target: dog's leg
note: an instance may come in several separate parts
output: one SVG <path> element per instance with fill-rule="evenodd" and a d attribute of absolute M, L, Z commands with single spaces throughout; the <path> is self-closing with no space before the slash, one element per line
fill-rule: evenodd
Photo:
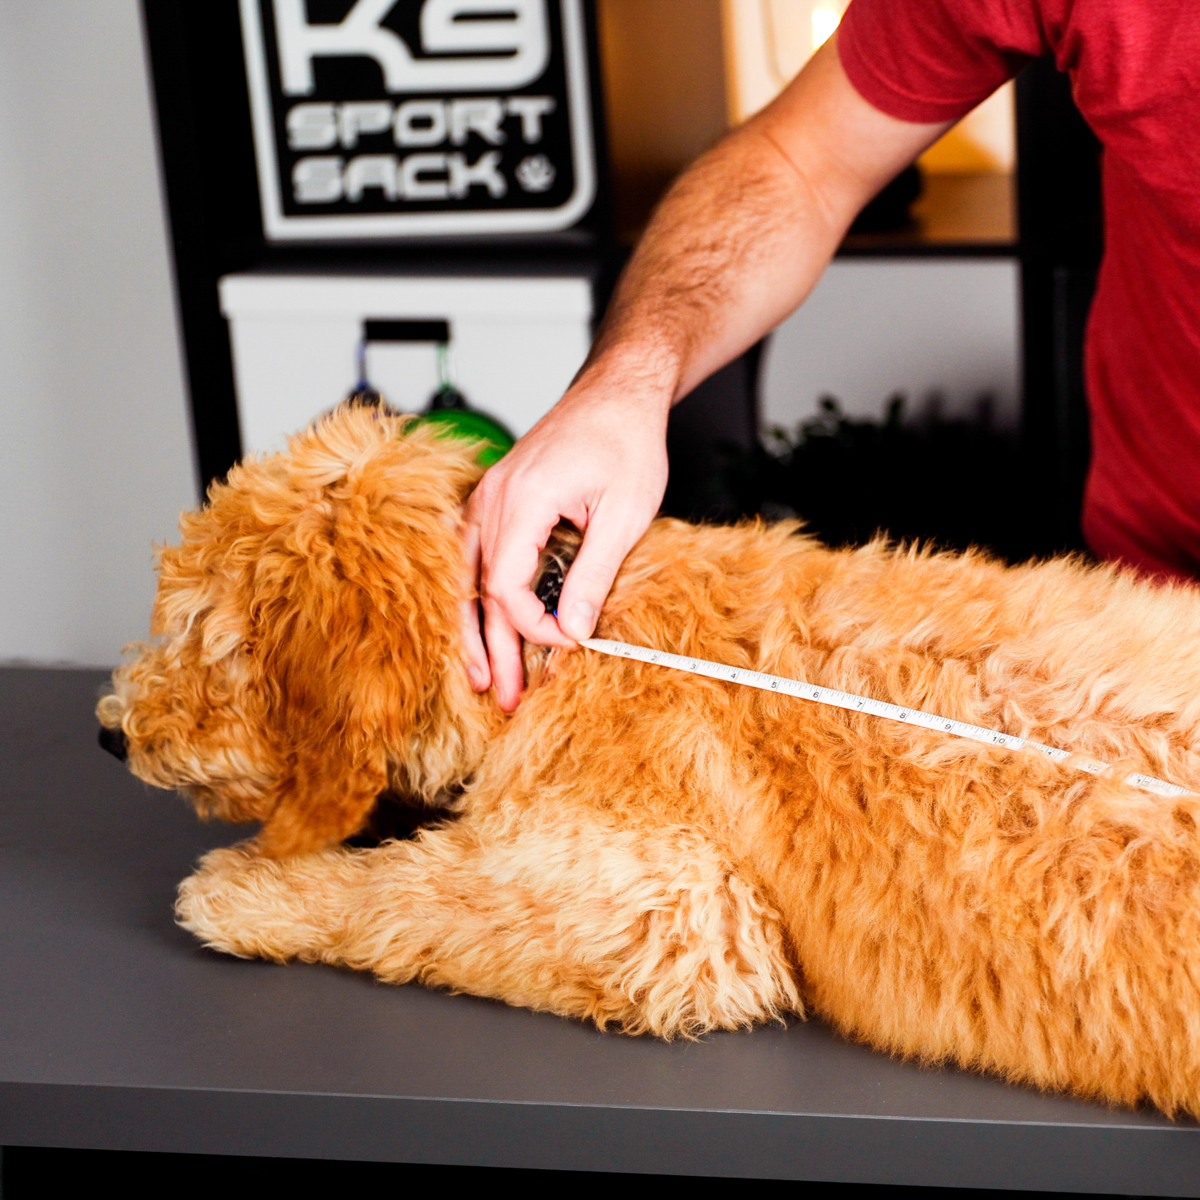
<path fill-rule="evenodd" d="M 639 833 L 531 822 L 515 838 L 487 838 L 465 821 L 406 842 L 360 851 L 339 849 L 283 860 L 263 859 L 247 847 L 212 852 L 181 888 L 178 911 L 180 922 L 213 948 L 244 956 L 329 962 L 369 970 L 392 983 L 414 980 L 666 1037 L 745 1026 L 801 1010 L 778 916 L 702 835 L 683 827 Z"/>

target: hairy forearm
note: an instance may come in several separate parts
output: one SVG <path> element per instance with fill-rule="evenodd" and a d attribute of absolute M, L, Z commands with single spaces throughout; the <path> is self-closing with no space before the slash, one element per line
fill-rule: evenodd
<path fill-rule="evenodd" d="M 658 208 L 621 281 L 593 351 L 593 360 L 607 370 L 619 361 L 623 371 L 639 360 L 669 387 L 671 402 L 680 397 L 713 371 L 742 352 L 800 303 L 819 277 L 843 234 L 846 221 L 825 209 L 818 194 L 794 168 L 766 132 L 752 126 L 738 131 L 703 156 L 671 189 Z"/>
<path fill-rule="evenodd" d="M 616 381 L 646 385 L 636 389 L 652 402 L 673 403 L 711 373 L 752 345 L 802 302 L 815 285 L 861 206 L 944 127 L 910 125 L 879 113 L 858 96 L 843 73 L 834 43 L 828 43 L 774 103 L 708 151 L 677 181 L 660 204 L 622 278 L 582 377 L 609 386 Z"/>

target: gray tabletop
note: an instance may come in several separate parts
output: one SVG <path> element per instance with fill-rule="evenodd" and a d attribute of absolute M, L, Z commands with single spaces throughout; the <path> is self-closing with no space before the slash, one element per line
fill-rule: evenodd
<path fill-rule="evenodd" d="M 583 1025 L 474 998 L 380 985 L 361 975 L 319 966 L 242 962 L 202 950 L 170 919 L 174 887 L 204 849 L 238 839 L 236 829 L 201 826 L 180 799 L 142 786 L 96 746 L 92 709 L 103 676 L 94 671 L 6 670 L 0 681 L 0 1144 L 147 1150 L 1165 1195 L 1200 1195 L 1200 1128 L 1149 1113 L 1114 1112 L 952 1070 L 923 1070 L 840 1040 L 818 1021 L 675 1044 L 599 1033 Z"/>

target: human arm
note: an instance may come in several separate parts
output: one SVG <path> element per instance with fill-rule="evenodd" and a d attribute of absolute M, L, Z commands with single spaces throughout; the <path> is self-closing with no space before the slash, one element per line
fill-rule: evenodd
<path fill-rule="evenodd" d="M 842 70 L 834 36 L 772 104 L 708 151 L 676 182 L 660 205 L 627 268 L 586 363 L 561 401 L 481 480 L 465 513 L 468 565 L 482 601 L 486 650 L 473 601 L 463 603 L 463 628 L 473 685 L 480 691 L 493 684 L 501 708 L 515 709 L 522 686 L 520 639 L 564 648 L 590 633 L 621 562 L 657 512 L 667 480 L 665 433 L 669 406 L 772 329 L 809 294 L 861 207 L 950 124 L 914 124 L 888 116 L 862 99 Z M 545 613 L 530 589 L 539 551 L 557 521 L 565 517 L 585 532 L 584 541 L 562 589 L 558 620 Z"/>

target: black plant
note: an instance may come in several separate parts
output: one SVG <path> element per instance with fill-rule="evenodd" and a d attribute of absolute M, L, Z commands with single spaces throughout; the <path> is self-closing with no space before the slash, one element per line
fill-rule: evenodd
<path fill-rule="evenodd" d="M 797 514 L 829 545 L 859 545 L 881 532 L 895 539 L 927 541 L 948 548 L 985 547 L 1014 561 L 1039 551 L 1036 523 L 1030 520 L 1028 493 L 1017 438 L 994 426 L 990 400 L 982 396 L 970 417 L 945 418 L 939 398 L 932 395 L 916 420 L 905 420 L 905 397 L 896 394 L 886 404 L 880 420 L 849 418 L 831 396 L 821 399 L 819 413 L 790 432 L 776 427 L 763 443 L 748 451 L 726 451 L 725 486 L 740 513 L 776 517 Z"/>

